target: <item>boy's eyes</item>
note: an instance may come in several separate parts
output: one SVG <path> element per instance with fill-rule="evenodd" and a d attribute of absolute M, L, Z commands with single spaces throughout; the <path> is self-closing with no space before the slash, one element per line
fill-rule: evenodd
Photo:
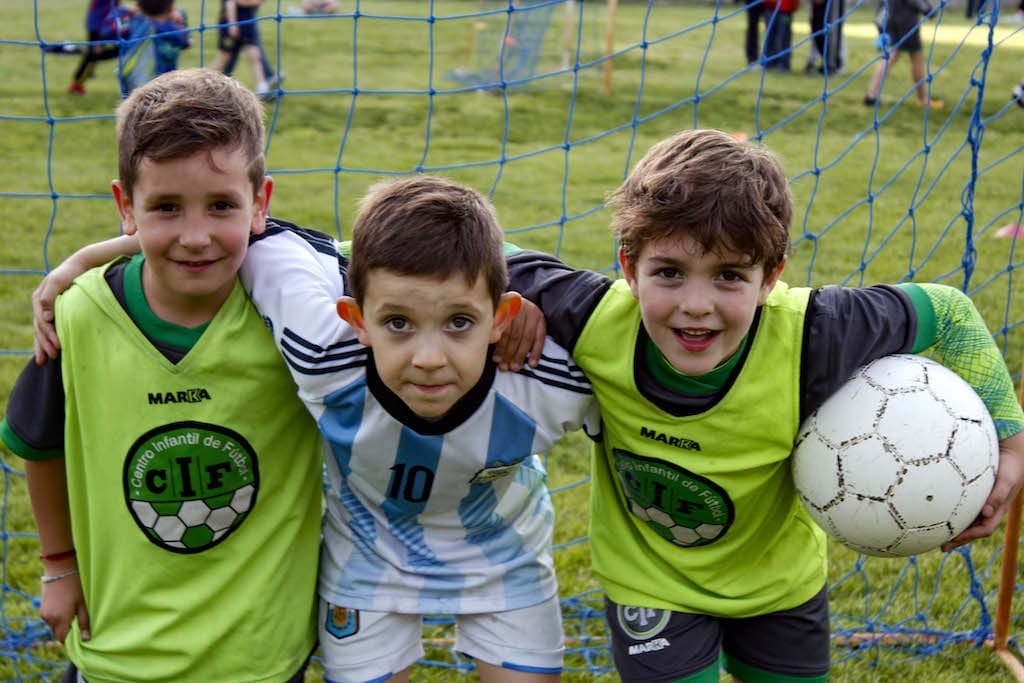
<path fill-rule="evenodd" d="M 159 202 L 153 205 L 151 210 L 161 213 L 168 213 L 180 210 L 181 206 L 178 202 L 166 201 Z M 210 203 L 209 209 L 214 212 L 224 212 L 232 210 L 235 206 L 233 202 L 226 200 L 217 200 Z"/>
<path fill-rule="evenodd" d="M 743 282 L 748 280 L 747 276 L 740 271 L 734 270 L 724 270 L 717 273 L 717 278 L 726 282 Z M 678 279 L 684 276 L 679 269 L 671 267 L 664 267 L 655 271 L 655 276 L 664 279 Z"/>
<path fill-rule="evenodd" d="M 383 321 L 383 326 L 388 330 L 394 332 L 404 332 L 409 330 L 412 325 L 408 319 L 402 316 L 390 316 Z M 465 331 L 471 328 L 476 323 L 472 317 L 464 315 L 455 315 L 448 321 L 447 328 L 452 331 L 458 332 Z"/>
<path fill-rule="evenodd" d="M 384 322 L 384 327 L 389 330 L 395 332 L 401 332 L 407 329 L 409 325 L 408 321 L 406 318 L 398 316 L 393 316 L 388 318 Z"/>
<path fill-rule="evenodd" d="M 729 270 L 721 272 L 720 276 L 722 279 L 731 282 L 740 282 L 745 280 L 745 277 L 740 273 L 736 271 Z"/>
<path fill-rule="evenodd" d="M 465 331 L 472 327 L 474 323 L 473 319 L 464 315 L 456 315 L 450 320 L 449 325 L 450 329 L 457 331 Z"/>

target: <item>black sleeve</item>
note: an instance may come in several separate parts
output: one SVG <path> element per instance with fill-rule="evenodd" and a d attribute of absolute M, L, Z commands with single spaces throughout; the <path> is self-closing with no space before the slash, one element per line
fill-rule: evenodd
<path fill-rule="evenodd" d="M 898 288 L 886 285 L 862 288 L 825 287 L 812 292 L 805 319 L 801 365 L 801 421 L 817 408 L 862 366 L 885 355 L 911 352 L 917 329 L 917 317 L 910 297 Z"/>
<path fill-rule="evenodd" d="M 596 272 L 572 269 L 553 256 L 540 252 L 525 250 L 512 255 L 507 259 L 510 278 L 510 290 L 518 292 L 525 298 L 537 305 L 545 315 L 548 335 L 563 347 L 571 351 L 594 309 L 612 284 L 610 279 Z"/>
<path fill-rule="evenodd" d="M 60 360 L 48 359 L 44 366 L 38 366 L 31 358 L 16 381 L 8 400 L 5 418 L 8 428 L 27 446 L 37 451 L 64 451 L 64 431 L 65 401 Z M 16 453 L 24 457 L 31 457 L 26 453 Z"/>

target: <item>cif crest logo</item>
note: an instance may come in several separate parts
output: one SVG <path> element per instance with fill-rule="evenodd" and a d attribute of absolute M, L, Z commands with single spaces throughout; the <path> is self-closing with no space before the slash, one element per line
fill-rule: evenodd
<path fill-rule="evenodd" d="M 668 610 L 663 609 L 622 605 L 617 606 L 617 617 L 620 625 L 627 635 L 636 640 L 647 640 L 657 635 L 664 629 L 668 622 L 671 614 Z"/>
<path fill-rule="evenodd" d="M 255 452 L 243 436 L 222 426 L 192 421 L 183 421 L 160 426 L 142 435 L 131 447 L 125 460 L 123 483 L 126 504 L 135 522 L 151 542 L 169 551 L 181 553 L 197 553 L 217 545 L 241 525 L 255 505 L 259 484 L 258 462 Z"/>

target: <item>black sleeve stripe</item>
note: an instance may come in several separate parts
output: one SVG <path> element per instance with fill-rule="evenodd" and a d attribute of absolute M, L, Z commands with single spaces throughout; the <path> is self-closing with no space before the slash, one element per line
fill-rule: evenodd
<path fill-rule="evenodd" d="M 251 237 L 250 244 L 284 232 L 289 232 L 304 240 L 315 250 L 320 253 L 333 257 L 339 256 L 333 237 L 322 232 L 300 227 L 292 223 L 278 219 L 268 219 L 263 233 Z"/>
<path fill-rule="evenodd" d="M 365 367 L 368 358 L 363 357 L 346 364 L 336 364 L 312 367 L 299 364 L 286 354 L 284 358 L 288 365 L 300 374 L 313 376 L 329 374 L 362 367 Z"/>
<path fill-rule="evenodd" d="M 298 372 L 309 375 L 318 375 L 365 366 L 369 355 L 367 348 L 354 339 L 348 340 L 332 345 L 326 349 L 304 339 L 286 327 L 283 333 L 281 344 L 281 352 L 287 363 Z"/>
<path fill-rule="evenodd" d="M 542 356 L 537 368 L 529 368 L 537 373 L 543 372 L 547 375 L 557 377 L 583 385 L 590 385 L 583 372 L 578 366 L 563 359 L 552 359 L 546 356 Z"/>
<path fill-rule="evenodd" d="M 350 339 L 332 344 L 325 348 L 313 343 L 299 335 L 289 328 L 285 328 L 281 334 L 296 344 L 305 348 L 308 352 L 320 355 L 329 353 L 337 349 L 350 348 L 356 350 L 347 352 L 350 354 L 365 350 L 357 339 Z"/>
<path fill-rule="evenodd" d="M 567 391 L 583 395 L 592 395 L 593 392 L 589 384 L 572 384 L 547 377 L 538 373 L 532 368 L 527 366 L 518 372 L 520 374 L 540 382 L 545 385 L 561 389 Z"/>

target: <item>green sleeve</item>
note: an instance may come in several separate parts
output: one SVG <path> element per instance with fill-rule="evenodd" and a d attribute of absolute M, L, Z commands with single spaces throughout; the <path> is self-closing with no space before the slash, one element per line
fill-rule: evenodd
<path fill-rule="evenodd" d="M 32 447 L 23 441 L 11 428 L 5 418 L 0 421 L 0 438 L 9 450 L 16 455 L 27 460 L 39 461 L 53 459 L 63 456 L 63 450 L 59 449 L 51 450 L 40 450 Z"/>
<path fill-rule="evenodd" d="M 917 317 L 917 331 L 911 353 L 919 353 L 929 348 L 936 342 L 936 321 L 935 310 L 927 293 L 920 285 L 913 283 L 902 283 L 896 286 L 910 297 Z"/>
<path fill-rule="evenodd" d="M 985 403 L 994 421 L 999 439 L 1003 440 L 1024 430 L 1024 413 L 1017 399 L 1012 379 L 1004 359 L 973 302 L 962 292 L 949 286 L 927 283 L 898 285 L 910 297 L 918 317 L 918 329 L 913 350 L 916 353 L 933 347 L 935 360 L 952 370 L 968 382 Z"/>

